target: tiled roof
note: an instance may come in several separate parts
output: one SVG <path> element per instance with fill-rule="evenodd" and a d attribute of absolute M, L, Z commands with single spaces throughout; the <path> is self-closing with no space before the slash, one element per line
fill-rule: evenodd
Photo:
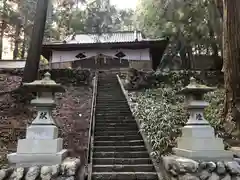
<path fill-rule="evenodd" d="M 66 44 L 82 44 L 101 43 L 115 43 L 128 42 L 141 41 L 143 40 L 143 36 L 141 32 L 137 31 L 125 31 L 127 32 L 122 32 L 104 33 L 99 35 L 97 34 L 80 34 L 72 35 L 66 38 L 65 40 Z"/>

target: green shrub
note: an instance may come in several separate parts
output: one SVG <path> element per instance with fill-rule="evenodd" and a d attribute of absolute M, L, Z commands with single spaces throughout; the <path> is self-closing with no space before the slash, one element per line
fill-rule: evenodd
<path fill-rule="evenodd" d="M 216 91 L 208 93 L 205 96 L 205 100 L 209 102 L 210 103 L 208 107 L 206 108 L 204 113 L 205 117 L 210 123 L 217 133 L 218 136 L 223 138 L 231 136 L 231 134 L 225 131 L 224 124 L 223 126 L 224 119 L 222 115 L 223 110 L 224 106 L 224 89 L 217 89 Z"/>
<path fill-rule="evenodd" d="M 180 128 L 186 123 L 186 119 L 187 115 L 183 108 L 183 96 L 175 96 L 177 90 L 170 87 L 164 87 L 156 89 L 150 89 L 146 90 L 140 94 L 137 98 L 137 104 L 136 110 L 134 114 L 141 123 L 141 129 L 146 135 L 153 148 L 155 157 L 159 155 L 159 154 L 168 153 L 175 144 L 176 137 L 181 133 Z"/>

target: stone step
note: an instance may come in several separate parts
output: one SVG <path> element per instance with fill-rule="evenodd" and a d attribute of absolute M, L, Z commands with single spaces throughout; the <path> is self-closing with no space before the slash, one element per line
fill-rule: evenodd
<path fill-rule="evenodd" d="M 119 88 L 101 88 L 99 89 L 98 90 L 97 96 L 99 96 L 100 93 L 102 95 L 99 97 L 103 97 L 112 96 L 118 94 L 118 95 L 122 94 L 122 90 Z M 115 91 L 108 91 L 107 93 L 107 90 L 111 90 L 110 89 Z M 106 91 L 104 90 L 106 89 Z"/>
<path fill-rule="evenodd" d="M 93 158 L 149 158 L 149 155 L 147 151 L 135 151 L 133 152 L 94 152 L 93 154 Z"/>
<path fill-rule="evenodd" d="M 139 132 L 137 125 L 138 124 L 132 125 L 134 124 L 122 124 L 124 125 L 118 124 L 115 125 L 111 124 L 112 125 L 105 123 L 101 124 L 103 123 L 99 124 L 95 124 L 95 132 L 104 131 L 134 131 Z"/>
<path fill-rule="evenodd" d="M 135 119 L 97 119 L 96 123 L 100 122 L 105 123 L 128 123 L 135 122 L 136 123 Z"/>
<path fill-rule="evenodd" d="M 121 87 L 117 88 L 109 88 L 97 87 L 99 88 L 97 94 L 97 96 L 101 97 L 105 97 L 115 95 L 121 95 L 121 97 L 124 97 L 121 89 L 119 88 Z M 101 94 L 101 96 L 98 95 Z"/>
<path fill-rule="evenodd" d="M 106 77 L 102 78 L 103 79 L 100 78 L 98 82 L 100 82 L 98 83 L 104 85 L 107 84 L 119 84 L 117 79 L 116 78 L 106 79 Z"/>
<path fill-rule="evenodd" d="M 122 113 L 120 112 L 127 113 L 131 113 L 130 108 L 128 107 L 122 107 L 118 109 L 114 107 L 108 106 L 109 107 L 104 106 L 106 107 L 102 106 L 100 108 L 97 104 L 96 109 L 98 112 L 110 113 L 114 113 L 113 112 L 115 113 L 118 112 Z"/>
<path fill-rule="evenodd" d="M 122 93 L 122 91 L 119 85 L 115 85 L 111 84 L 113 85 L 99 85 L 98 88 L 98 92 L 102 92 L 107 91 L 111 94 L 120 93 Z M 103 95 L 107 95 L 109 94 L 105 94 Z"/>
<path fill-rule="evenodd" d="M 119 83 L 111 82 L 99 82 L 98 85 L 98 87 L 105 88 L 114 88 L 118 89 L 119 87 Z"/>
<path fill-rule="evenodd" d="M 95 127 L 97 126 L 98 127 L 124 127 L 126 126 L 131 127 L 129 126 L 133 127 L 137 127 L 137 126 L 136 122 L 122 123 L 103 123 L 96 120 Z"/>
<path fill-rule="evenodd" d="M 131 111 L 125 112 L 127 111 L 123 112 L 117 111 L 119 112 L 115 111 L 111 111 L 111 110 L 107 112 L 106 110 L 105 112 L 101 110 L 104 110 L 102 109 L 97 108 L 96 111 L 96 115 L 111 115 L 120 114 L 122 118 L 123 117 L 128 116 L 132 116 L 132 115 Z M 99 111 L 100 109 L 100 113 Z"/>
<path fill-rule="evenodd" d="M 100 126 L 99 128 L 98 126 L 96 127 L 95 128 L 96 133 L 98 131 L 102 131 L 104 128 L 104 130 L 113 131 L 127 131 L 131 130 L 131 131 L 135 130 L 138 131 L 138 127 L 137 126 L 135 127 L 128 127 L 130 126 L 122 127 L 112 127 L 114 126 L 110 127 L 104 127 Z"/>
<path fill-rule="evenodd" d="M 116 105 L 127 104 L 127 101 L 126 100 L 118 99 L 112 99 L 114 98 L 108 99 L 104 99 L 96 98 L 96 102 L 98 106 L 98 104 L 101 105 L 106 105 L 112 107 L 112 105 Z"/>
<path fill-rule="evenodd" d="M 120 172 L 93 172 L 92 175 L 92 180 L 157 180 L 158 178 L 157 173 L 153 172 Z"/>
<path fill-rule="evenodd" d="M 97 131 L 94 133 L 96 137 L 97 136 L 117 136 L 121 135 L 119 136 L 128 135 L 135 135 L 140 133 L 137 131 L 108 131 L 102 130 L 104 131 Z"/>
<path fill-rule="evenodd" d="M 116 119 L 114 118 L 121 119 L 131 119 L 134 117 L 131 115 L 117 115 L 119 114 L 112 115 L 108 115 L 96 114 L 95 118 L 96 120 L 101 119 L 101 120 L 108 119 Z"/>
<path fill-rule="evenodd" d="M 136 164 L 152 164 L 152 162 L 150 158 L 125 158 L 127 159 L 123 158 L 94 158 L 93 160 L 93 164 L 99 165 L 100 164 L 104 164 L 108 165 L 115 164 L 127 164 L 131 165 Z"/>
<path fill-rule="evenodd" d="M 104 86 L 105 85 L 110 85 L 108 84 L 113 85 L 119 85 L 118 80 L 114 78 L 112 79 L 103 80 L 105 79 L 98 79 L 101 81 L 98 81 L 98 85 Z"/>
<path fill-rule="evenodd" d="M 112 94 L 116 93 L 120 93 L 121 91 L 121 87 L 120 89 L 119 85 L 115 85 L 111 84 L 113 85 L 98 85 L 98 91 L 101 92 L 108 91 Z M 110 91 L 113 90 L 115 91 Z"/>
<path fill-rule="evenodd" d="M 100 98 L 118 98 L 125 99 L 124 93 L 123 95 L 122 92 L 115 89 L 107 89 L 105 90 L 101 90 L 97 92 L 97 96 L 95 97 Z"/>
<path fill-rule="evenodd" d="M 126 129 L 131 130 L 133 131 L 137 129 L 138 129 L 137 125 L 136 123 L 132 124 L 134 123 L 128 124 L 108 124 L 105 123 L 101 124 L 96 124 L 95 127 L 96 129 L 100 129 L 104 130 L 104 129 L 106 130 L 107 128 L 108 132 L 111 128 L 115 128 L 115 130 L 112 131 L 119 131 L 116 129 L 120 128 L 128 128 Z M 123 130 L 118 130 L 121 131 Z M 96 131 L 97 133 L 97 130 Z"/>
<path fill-rule="evenodd" d="M 109 85 L 111 86 L 107 85 L 99 85 L 98 87 L 98 91 L 101 92 L 112 90 L 116 90 L 117 91 L 112 91 L 110 92 L 111 94 L 116 93 L 120 93 L 121 91 L 120 87 L 118 86 L 120 85 Z"/>
<path fill-rule="evenodd" d="M 103 88 L 99 87 L 98 86 L 97 97 L 106 97 L 113 96 L 118 97 L 118 96 L 123 98 L 124 96 L 124 95 L 121 89 L 115 88 Z"/>
<path fill-rule="evenodd" d="M 133 117 L 133 116 L 130 112 L 123 114 L 120 113 L 119 117 L 115 115 L 119 112 L 117 112 L 110 114 L 111 113 L 105 114 L 107 113 L 102 113 L 94 114 L 99 117 L 104 116 L 108 115 L 106 116 L 112 116 L 112 118 L 116 119 L 116 118 L 120 119 L 125 117 L 129 117 L 129 116 Z"/>
<path fill-rule="evenodd" d="M 128 109 L 129 109 L 129 107 L 127 103 L 125 103 L 121 105 L 119 104 L 120 105 L 112 104 L 113 105 L 109 104 L 104 104 L 106 105 L 97 103 L 96 108 L 99 109 L 110 110 L 115 109 L 115 111 L 118 107 L 120 109 L 118 110 L 125 109 L 123 110 Z"/>
<path fill-rule="evenodd" d="M 97 110 L 96 108 L 97 112 L 104 112 L 105 113 L 110 111 L 111 112 L 130 112 L 131 114 L 130 108 L 127 107 L 121 108 L 118 109 L 113 107 L 114 108 L 110 107 L 107 107 L 109 108 L 105 107 L 99 108 L 97 105 Z"/>
<path fill-rule="evenodd" d="M 100 122 L 111 123 L 115 123 L 113 122 L 118 123 L 123 123 L 132 122 L 136 122 L 134 118 L 133 120 L 133 116 L 132 118 L 127 117 L 129 118 L 126 118 L 122 119 L 124 118 L 120 119 L 122 118 L 117 119 L 117 117 L 116 117 L 112 119 L 106 118 L 98 118 L 94 121 L 96 122 Z"/>
<path fill-rule="evenodd" d="M 132 140 L 130 141 L 96 141 L 94 142 L 94 146 L 141 146 L 143 145 L 144 147 L 144 141 L 142 140 Z"/>
<path fill-rule="evenodd" d="M 147 149 L 143 146 L 94 146 L 94 152 L 119 152 L 132 151 L 130 152 L 137 151 L 144 151 Z"/>
<path fill-rule="evenodd" d="M 100 102 L 98 101 L 102 99 L 96 99 L 98 104 L 102 104 L 101 103 L 106 105 L 111 104 L 118 106 L 120 104 L 115 104 L 118 103 L 125 103 L 123 104 L 127 103 L 127 100 L 123 99 L 122 99 L 115 101 L 111 101 L 109 102 L 105 100 L 107 99 L 102 100 L 102 102 Z"/>
<path fill-rule="evenodd" d="M 111 109 L 124 108 L 129 108 L 128 103 L 126 102 L 121 102 L 123 103 L 119 102 L 96 102 L 96 106 L 99 108 Z"/>
<path fill-rule="evenodd" d="M 123 103 L 117 102 L 114 103 L 114 101 L 98 102 L 97 100 L 96 106 L 99 108 L 100 107 L 105 109 L 108 110 L 108 109 L 117 111 L 119 108 L 119 112 L 120 110 L 124 110 L 129 109 L 128 103 L 126 102 L 121 102 Z"/>
<path fill-rule="evenodd" d="M 118 93 L 117 95 L 113 95 L 112 97 L 107 96 L 109 97 L 104 97 L 100 96 L 98 97 L 97 95 L 96 99 L 98 100 L 111 101 L 122 101 L 126 100 L 122 97 L 119 97 Z"/>
<path fill-rule="evenodd" d="M 96 110 L 96 115 L 114 115 L 118 114 L 124 116 L 128 115 L 132 115 L 131 111 L 124 111 L 126 112 L 122 111 L 104 111 L 100 110 L 102 111 Z"/>
<path fill-rule="evenodd" d="M 107 127 L 127 127 L 125 126 L 131 127 L 129 126 L 133 127 L 137 127 L 137 123 L 133 121 L 128 123 L 103 123 L 98 121 L 99 118 L 95 120 L 96 124 L 95 126 L 102 127 L 100 126 Z M 102 118 L 101 119 L 102 121 Z"/>
<path fill-rule="evenodd" d="M 111 105 L 107 104 L 109 105 L 99 105 L 99 103 L 97 103 L 96 106 L 97 109 L 100 110 L 104 111 L 108 111 L 112 112 L 110 111 L 118 112 L 125 111 L 125 112 L 130 110 L 130 107 L 126 105 L 118 107 L 116 104 L 114 105 L 109 104 Z"/>
<path fill-rule="evenodd" d="M 97 100 L 113 100 L 120 101 L 124 100 L 123 96 L 122 98 L 120 94 L 113 94 L 115 95 L 107 96 L 101 96 L 101 95 L 96 97 Z"/>
<path fill-rule="evenodd" d="M 120 96 L 119 95 L 115 95 L 115 96 L 116 97 L 98 97 L 96 98 L 97 102 L 102 101 L 109 101 L 107 102 L 112 101 L 113 102 L 125 100 L 123 98 L 117 97 L 116 96 Z"/>
<path fill-rule="evenodd" d="M 154 166 L 149 164 L 145 164 L 131 165 L 117 165 L 113 164 L 115 165 L 94 165 L 93 168 L 93 172 L 154 172 L 155 170 Z"/>
<path fill-rule="evenodd" d="M 110 92 L 107 90 L 110 90 L 110 89 L 106 89 L 106 91 L 102 89 L 99 89 L 98 94 L 97 92 L 97 97 L 115 97 L 115 95 L 121 95 L 121 97 L 124 97 L 122 93 L 122 91 L 123 90 L 119 89 L 112 88 L 111 90 L 114 90 Z"/>
<path fill-rule="evenodd" d="M 127 135 L 125 136 L 96 136 L 93 138 L 97 141 L 117 141 L 132 140 L 140 140 L 143 138 L 139 135 Z"/>
<path fill-rule="evenodd" d="M 129 107 L 128 102 L 126 101 L 119 102 L 115 102 L 109 101 L 111 102 L 101 101 L 103 102 L 96 101 L 96 105 L 99 107 L 112 108 L 118 108 Z"/>
<path fill-rule="evenodd" d="M 106 98 L 112 97 L 110 98 L 114 98 L 118 95 L 119 98 L 125 98 L 124 95 L 123 95 L 121 90 L 119 90 L 119 91 L 115 89 L 111 89 L 112 92 L 109 92 L 109 90 L 105 91 L 99 91 L 97 92 L 97 96 L 95 97 L 103 98 L 108 97 Z"/>
<path fill-rule="evenodd" d="M 116 115 L 119 119 L 121 118 L 125 119 L 129 118 L 133 118 L 132 114 L 128 113 L 123 114 L 119 113 L 115 112 L 117 113 L 110 113 L 112 114 L 107 113 L 109 114 L 105 113 L 99 113 L 95 114 L 95 118 L 98 119 L 114 118 L 115 117 L 116 119 Z"/>

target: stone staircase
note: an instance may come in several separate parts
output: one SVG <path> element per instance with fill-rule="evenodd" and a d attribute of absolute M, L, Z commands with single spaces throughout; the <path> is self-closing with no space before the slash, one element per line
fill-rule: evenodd
<path fill-rule="evenodd" d="M 133 117 L 128 105 L 127 101 L 124 96 L 117 79 L 116 75 L 99 73 L 96 102 L 95 120 L 94 135 L 94 139 L 92 151 L 92 173 L 91 180 L 157 180 L 158 176 L 150 158 L 141 135 L 139 132 L 137 124 Z"/>

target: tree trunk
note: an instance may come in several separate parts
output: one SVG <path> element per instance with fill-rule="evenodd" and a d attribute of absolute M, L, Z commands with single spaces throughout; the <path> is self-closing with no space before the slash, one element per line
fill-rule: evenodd
<path fill-rule="evenodd" d="M 213 54 L 212 56 L 214 60 L 214 64 L 211 68 L 211 70 L 214 70 L 221 71 L 222 67 L 223 67 L 223 63 L 222 59 L 219 55 L 219 51 L 216 41 L 215 37 L 215 33 L 210 23 L 208 23 L 209 35 L 209 36 L 211 40 L 211 49 L 212 47 Z"/>
<path fill-rule="evenodd" d="M 2 2 L 3 7 L 2 17 L 0 17 L 2 20 L 0 23 L 1 30 L 0 31 L 0 60 L 2 59 L 3 49 L 3 44 L 4 32 L 6 28 L 6 24 L 7 25 L 4 19 L 4 15 L 6 12 L 6 5 L 7 1 L 5 0 L 3 1 Z"/>
<path fill-rule="evenodd" d="M 222 18 L 223 16 L 223 0 L 214 0 L 217 8 L 218 8 L 219 13 L 221 16 Z"/>
<path fill-rule="evenodd" d="M 187 60 L 186 63 L 186 69 L 188 70 L 192 68 L 193 70 L 195 68 L 194 61 L 193 52 L 192 51 L 192 47 L 193 46 L 190 45 L 186 46 L 187 57 L 186 60 Z"/>
<path fill-rule="evenodd" d="M 4 35 L 5 25 L 4 20 L 1 24 L 0 38 L 0 61 L 2 59 L 3 47 L 3 39 Z"/>
<path fill-rule="evenodd" d="M 22 29 L 23 31 L 23 39 L 22 44 L 21 55 L 21 59 L 25 59 L 26 44 L 27 43 L 26 36 L 26 29 L 28 22 L 28 18 L 26 14 L 24 20 L 24 25 Z"/>
<path fill-rule="evenodd" d="M 42 48 L 42 44 L 44 35 L 44 31 L 45 27 L 47 14 L 48 4 L 48 0 L 38 0 L 37 4 L 37 8 L 35 18 L 33 29 L 31 37 L 30 48 L 29 46 L 28 54 L 25 67 L 24 69 L 23 78 L 23 82 L 31 82 L 37 79 L 38 75 L 38 71 L 40 59 Z"/>
<path fill-rule="evenodd" d="M 213 52 L 213 56 L 218 56 L 218 49 L 217 44 L 216 44 L 214 35 L 215 35 L 214 31 L 209 22 L 208 25 L 210 39 L 212 39 L 211 44 L 211 45 Z"/>
<path fill-rule="evenodd" d="M 15 40 L 14 45 L 13 58 L 14 60 L 17 59 L 17 58 L 19 54 L 19 44 L 20 36 L 19 38 L 21 31 L 21 24 L 19 23 L 17 23 L 15 33 Z"/>
<path fill-rule="evenodd" d="M 24 59 L 25 57 L 26 43 L 26 34 L 24 33 L 22 45 L 21 54 L 21 59 Z"/>
<path fill-rule="evenodd" d="M 226 94 L 225 101 L 225 107 L 224 111 L 225 119 L 226 123 L 231 124 L 235 121 L 238 128 L 239 127 L 240 121 L 239 117 L 240 99 L 240 33 L 239 35 L 240 23 L 239 15 L 240 7 L 240 0 L 223 0 L 223 43 L 224 73 L 224 78 Z"/>

